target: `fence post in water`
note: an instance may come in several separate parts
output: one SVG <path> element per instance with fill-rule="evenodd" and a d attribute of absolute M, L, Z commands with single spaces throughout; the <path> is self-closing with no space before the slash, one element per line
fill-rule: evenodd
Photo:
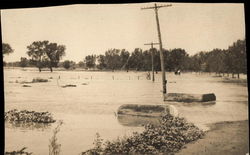
<path fill-rule="evenodd" d="M 92 81 L 92 77 L 91 75 L 91 79 Z"/>
<path fill-rule="evenodd" d="M 114 80 L 114 76 L 112 76 L 113 81 Z"/>
<path fill-rule="evenodd" d="M 139 81 L 139 77 L 138 75 L 138 79 Z"/>

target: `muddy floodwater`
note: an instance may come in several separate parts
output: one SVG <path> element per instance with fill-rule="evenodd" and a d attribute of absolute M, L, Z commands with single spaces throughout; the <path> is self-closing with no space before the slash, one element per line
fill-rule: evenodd
<path fill-rule="evenodd" d="M 92 147 L 96 132 L 98 132 L 104 140 L 110 140 L 130 134 L 135 131 L 142 131 L 143 127 L 129 123 L 127 124 L 119 120 L 116 114 L 118 107 L 123 104 L 169 104 L 174 106 L 177 110 L 180 116 L 185 117 L 189 122 L 193 122 L 203 130 L 208 130 L 207 124 L 223 121 L 227 121 L 248 120 L 248 98 L 247 85 L 228 82 L 224 82 L 222 78 L 217 77 L 207 74 L 184 73 L 179 76 L 172 73 L 165 73 L 168 81 L 167 88 L 167 92 L 172 93 L 215 93 L 217 100 L 213 103 L 185 103 L 163 102 L 162 96 L 161 73 L 155 74 L 155 82 L 146 79 L 146 72 L 101 72 L 79 71 L 55 71 L 51 73 L 47 71 L 39 73 L 35 68 L 20 69 L 22 68 L 9 69 L 4 68 L 4 77 L 5 111 L 13 109 L 23 110 L 46 111 L 51 112 L 56 120 L 62 120 L 63 123 L 58 134 L 58 141 L 61 145 L 61 155 L 78 154 Z M 53 123 L 49 125 L 35 124 L 29 125 L 12 124 L 5 122 L 5 151 L 11 151 L 21 149 L 23 146 L 28 147 L 27 151 L 39 155 L 49 154 L 49 140 L 52 136 L 53 130 L 58 123 Z M 24 87 L 20 82 L 28 82 L 37 77 L 49 79 L 49 82 L 41 83 L 29 83 L 30 87 Z M 77 86 L 75 87 L 61 87 L 68 84 Z M 246 79 L 246 76 L 241 75 L 241 78 Z"/>

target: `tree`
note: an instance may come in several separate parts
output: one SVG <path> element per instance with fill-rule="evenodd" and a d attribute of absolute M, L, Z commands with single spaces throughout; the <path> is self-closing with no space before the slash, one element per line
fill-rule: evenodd
<path fill-rule="evenodd" d="M 40 73 L 41 71 L 41 69 L 46 66 L 45 63 L 46 65 L 47 56 L 46 58 L 45 51 L 46 46 L 48 43 L 48 41 L 36 41 L 31 44 L 32 45 L 27 46 L 28 51 L 27 52 L 28 56 L 31 57 L 31 60 L 36 67 L 38 67 L 39 71 Z"/>
<path fill-rule="evenodd" d="M 122 49 L 120 53 L 121 67 L 121 69 L 125 69 L 128 70 L 128 62 L 130 54 L 129 52 L 124 49 Z"/>
<path fill-rule="evenodd" d="M 65 60 L 62 64 L 65 69 L 68 69 L 73 68 L 74 70 L 75 66 L 75 62 L 67 60 Z"/>
<path fill-rule="evenodd" d="M 51 72 L 53 71 L 52 68 L 53 67 L 57 67 L 60 60 L 65 54 L 65 49 L 66 49 L 64 45 L 58 45 L 55 43 L 49 43 L 49 41 L 45 41 L 47 40 L 43 41 L 36 41 L 31 44 L 32 45 L 27 46 L 28 51 L 27 52 L 28 56 L 31 57 L 31 63 L 32 61 L 34 65 L 39 68 L 40 73 L 41 71 L 41 69 L 45 67 L 49 67 Z"/>
<path fill-rule="evenodd" d="M 99 55 L 98 57 L 97 55 L 98 63 L 97 68 L 102 70 L 103 69 L 107 67 L 107 65 L 105 61 L 105 56 L 103 55 Z"/>
<path fill-rule="evenodd" d="M 132 52 L 131 57 L 129 60 L 129 68 L 131 68 L 137 70 L 141 70 L 143 67 L 143 53 L 142 49 L 138 48 L 134 48 L 136 49 Z"/>
<path fill-rule="evenodd" d="M 3 55 L 7 55 L 14 52 L 14 51 L 8 43 L 2 43 L 2 51 Z"/>
<path fill-rule="evenodd" d="M 84 61 L 86 65 L 86 67 L 90 68 L 94 68 L 96 66 L 95 62 L 96 60 L 96 56 L 94 55 L 90 55 L 86 56 Z"/>
<path fill-rule="evenodd" d="M 182 49 L 178 48 L 179 49 L 174 49 L 170 51 L 169 56 L 168 58 L 167 56 L 167 62 L 171 64 L 169 64 L 169 69 L 173 71 L 174 70 L 175 70 L 179 69 L 184 70 L 186 66 L 185 67 L 185 62 L 188 56 L 188 54 L 184 51 L 186 50 Z"/>
<path fill-rule="evenodd" d="M 50 43 L 46 45 L 45 52 L 49 60 L 48 65 L 49 69 L 50 67 L 51 72 L 53 71 L 52 68 L 53 67 L 58 67 L 58 64 L 60 60 L 62 57 L 63 56 L 65 55 L 65 51 L 66 47 L 63 45 L 57 45 L 57 43 Z"/>
<path fill-rule="evenodd" d="M 112 70 L 116 69 L 120 69 L 122 68 L 122 64 L 120 54 L 120 50 L 118 49 L 109 49 L 109 50 L 105 52 L 105 62 L 107 66 L 107 68 Z"/>
<path fill-rule="evenodd" d="M 85 63 L 82 61 L 81 60 L 78 64 L 79 67 L 84 68 L 85 67 Z"/>
<path fill-rule="evenodd" d="M 20 60 L 20 67 L 27 67 L 29 63 L 28 59 L 24 57 L 21 57 Z"/>
<path fill-rule="evenodd" d="M 238 74 L 238 79 L 239 77 L 239 73 L 246 73 L 247 69 L 246 51 L 246 45 L 245 40 L 237 40 L 237 41 L 233 43 L 233 45 L 228 48 L 228 55 L 229 55 L 231 59 L 228 61 L 231 61 L 231 65 L 233 65 L 230 67 L 233 74 L 236 73 Z"/>

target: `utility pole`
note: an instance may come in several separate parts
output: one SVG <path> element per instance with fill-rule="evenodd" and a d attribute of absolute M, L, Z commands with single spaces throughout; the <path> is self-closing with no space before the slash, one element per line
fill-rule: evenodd
<path fill-rule="evenodd" d="M 163 95 L 167 93 L 166 86 L 166 82 L 167 84 L 166 78 L 164 64 L 164 59 L 162 47 L 162 43 L 161 36 L 160 27 L 158 15 L 158 9 L 164 7 L 169 7 L 173 5 L 169 4 L 171 5 L 159 5 L 157 6 L 156 2 L 155 5 L 153 7 L 149 7 L 141 8 L 142 10 L 147 9 L 154 9 L 155 11 L 156 22 L 157 26 L 158 34 L 159 43 L 160 51 L 161 67 L 162 73 L 162 77 L 163 91 Z"/>
<path fill-rule="evenodd" d="M 152 43 L 147 43 L 143 45 L 151 45 L 151 57 L 152 61 L 151 59 L 152 63 L 152 81 L 154 82 L 155 81 L 154 74 L 154 50 L 153 45 L 156 45 L 160 43 L 156 43 L 150 42 Z"/>

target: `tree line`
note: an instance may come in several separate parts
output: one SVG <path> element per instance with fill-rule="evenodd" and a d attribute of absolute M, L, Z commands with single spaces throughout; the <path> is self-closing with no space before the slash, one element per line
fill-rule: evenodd
<path fill-rule="evenodd" d="M 56 43 L 51 43 L 48 41 L 36 41 L 27 47 L 27 54 L 30 58 L 22 57 L 19 62 L 12 63 L 12 65 L 21 66 L 19 67 L 33 66 L 37 67 L 40 72 L 42 68 L 48 68 L 52 71 L 52 67 L 63 67 L 67 69 L 74 69 L 79 67 L 87 69 L 110 70 L 123 70 L 150 71 L 152 67 L 152 55 L 153 53 L 154 64 L 154 68 L 157 72 L 161 70 L 160 59 L 160 51 L 154 48 L 149 50 L 143 50 L 139 48 L 135 48 L 132 52 L 130 52 L 124 49 L 111 49 L 107 50 L 104 54 L 96 55 L 87 55 L 83 60 L 76 64 L 74 61 L 67 60 L 60 62 L 61 58 L 65 56 L 65 52 L 66 48 L 65 45 L 59 45 Z M 180 70 L 184 71 L 207 72 L 215 72 L 219 74 L 223 73 L 232 73 L 232 77 L 236 74 L 245 73 L 247 72 L 246 48 L 246 44 L 245 40 L 238 40 L 226 49 L 219 49 L 217 48 L 210 51 L 201 51 L 194 55 L 190 56 L 184 49 L 178 48 L 167 50 L 163 48 L 163 54 L 165 62 L 164 66 L 165 66 L 166 71 L 173 71 Z M 13 49 L 7 44 L 1 44 L 4 45 L 3 50 L 3 54 L 8 54 L 13 52 Z"/>

